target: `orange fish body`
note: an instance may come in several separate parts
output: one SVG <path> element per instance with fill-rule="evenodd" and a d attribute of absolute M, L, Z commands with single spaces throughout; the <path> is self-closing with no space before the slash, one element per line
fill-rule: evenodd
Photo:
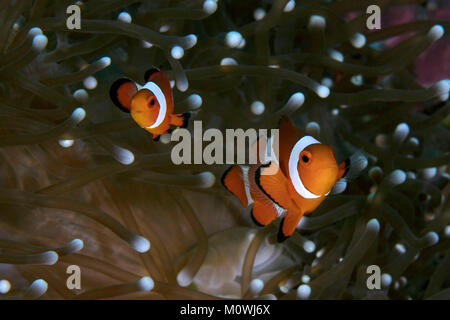
<path fill-rule="evenodd" d="M 170 126 L 182 127 L 186 127 L 190 115 L 189 113 L 179 114 L 173 114 L 174 109 L 172 92 L 169 81 L 164 71 L 153 68 L 146 72 L 145 77 L 146 83 L 141 87 L 131 80 L 126 78 L 122 78 L 115 81 L 111 87 L 110 92 L 110 96 L 115 105 L 119 107 L 122 111 L 130 113 L 135 122 L 141 127 L 153 134 L 153 138 L 156 142 L 161 134 L 170 133 Z"/>
<path fill-rule="evenodd" d="M 330 146 L 322 144 L 314 138 L 303 133 L 287 118 L 283 118 L 280 123 L 278 140 L 279 142 L 278 153 L 272 161 L 264 164 L 260 162 L 246 167 L 234 165 L 225 172 L 222 178 L 223 185 L 238 198 L 245 207 L 253 202 L 251 214 L 253 221 L 262 227 L 269 224 L 278 217 L 283 216 L 278 235 L 278 241 L 282 241 L 293 234 L 302 216 L 315 210 L 326 197 L 336 182 L 345 175 L 347 162 L 337 165 L 333 150 Z M 258 148 L 265 149 L 270 145 L 263 141 L 258 141 Z"/>

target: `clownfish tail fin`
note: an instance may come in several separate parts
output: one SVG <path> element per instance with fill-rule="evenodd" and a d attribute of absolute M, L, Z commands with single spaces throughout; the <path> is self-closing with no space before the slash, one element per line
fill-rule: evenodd
<path fill-rule="evenodd" d="M 182 128 L 187 128 L 188 126 L 189 120 L 191 116 L 191 113 L 187 112 L 182 114 L 183 119 L 183 123 L 181 127 Z"/>
<path fill-rule="evenodd" d="M 239 199 L 243 206 L 248 206 L 248 200 L 246 192 L 242 169 L 237 165 L 233 165 L 226 170 L 223 175 L 221 179 L 223 186 L 235 196 Z"/>

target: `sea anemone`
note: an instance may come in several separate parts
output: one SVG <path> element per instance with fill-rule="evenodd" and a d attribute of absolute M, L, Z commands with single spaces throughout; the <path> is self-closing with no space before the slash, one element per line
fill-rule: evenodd
<path fill-rule="evenodd" d="M 448 3 L 435 1 L 377 1 L 383 16 L 380 30 L 367 30 L 367 1 L 222 0 L 168 1 L 153 0 L 45 1 L 10 0 L 0 3 L 0 189 L 0 299 L 450 299 L 449 180 L 450 147 L 449 118 L 450 61 Z M 175 144 L 168 133 L 155 143 L 151 135 L 114 107 L 108 95 L 110 84 L 123 75 L 141 83 L 145 72 L 153 66 L 164 68 L 172 82 L 176 112 L 191 112 L 191 121 L 201 121 L 204 129 L 252 128 L 259 129 L 275 128 L 281 116 L 287 116 L 308 133 L 333 146 L 339 162 L 353 154 L 358 160 L 350 178 L 337 184 L 319 208 L 302 219 L 293 236 L 282 243 L 275 242 L 279 221 L 260 229 L 252 223 L 249 212 L 219 182 L 228 165 L 199 163 L 175 165 L 171 160 L 171 150 Z M 367 267 L 375 265 L 381 269 L 381 287 L 369 290 Z M 74 4 L 81 12 L 80 28 L 68 28 L 69 6 Z M 68 286 L 69 266 L 79 266 L 81 286 Z M 392 22 L 399 14 L 405 16 L 398 24 Z"/>

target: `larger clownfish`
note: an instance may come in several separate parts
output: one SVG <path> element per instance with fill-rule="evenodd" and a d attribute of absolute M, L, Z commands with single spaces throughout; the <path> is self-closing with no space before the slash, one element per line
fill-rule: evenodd
<path fill-rule="evenodd" d="M 173 100 L 172 91 L 169 80 L 164 72 L 156 68 L 152 68 L 146 72 L 144 77 L 146 82 L 142 87 L 128 78 L 122 78 L 115 81 L 110 88 L 110 96 L 114 104 L 120 109 L 125 112 L 130 113 L 135 122 L 141 127 L 153 134 L 153 140 L 158 141 L 160 135 L 171 132 L 170 126 L 181 127 L 186 127 L 191 113 L 173 114 Z"/>
<path fill-rule="evenodd" d="M 243 206 L 247 206 L 253 203 L 251 214 L 253 221 L 260 226 L 266 226 L 278 217 L 283 216 L 278 233 L 278 241 L 282 242 L 293 234 L 302 216 L 315 210 L 330 192 L 337 181 L 346 175 L 350 166 L 350 160 L 348 159 L 338 165 L 335 159 L 334 152 L 331 146 L 322 144 L 314 138 L 300 131 L 288 118 L 284 117 L 280 120 L 279 131 L 279 144 L 278 153 L 270 162 L 264 163 L 260 161 L 256 164 L 247 166 L 233 165 L 223 174 L 222 183 L 229 191 L 239 199 Z M 267 143 L 258 141 L 258 148 L 276 150 L 269 139 Z"/>

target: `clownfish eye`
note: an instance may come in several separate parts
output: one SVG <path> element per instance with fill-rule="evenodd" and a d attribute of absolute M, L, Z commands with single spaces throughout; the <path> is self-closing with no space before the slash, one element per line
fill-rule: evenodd
<path fill-rule="evenodd" d="M 149 103 L 150 108 L 151 107 L 155 105 L 155 100 L 156 99 L 152 98 Z"/>
<path fill-rule="evenodd" d="M 306 163 L 309 161 L 309 157 L 305 155 L 302 156 L 302 161 Z"/>

